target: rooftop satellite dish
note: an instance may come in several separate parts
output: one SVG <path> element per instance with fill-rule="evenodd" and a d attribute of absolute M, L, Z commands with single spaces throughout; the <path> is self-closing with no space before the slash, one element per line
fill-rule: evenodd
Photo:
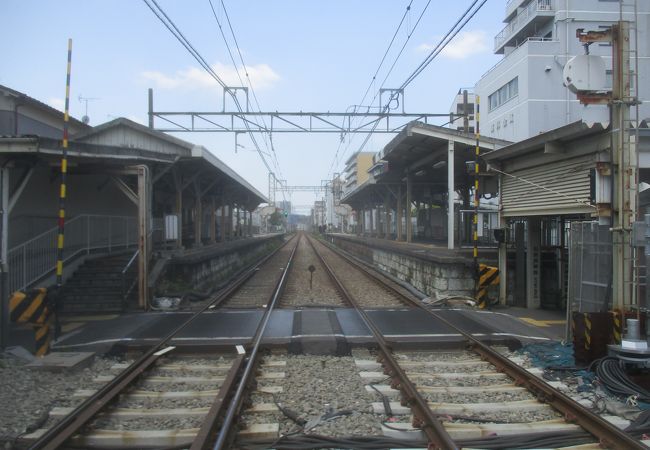
<path fill-rule="evenodd" d="M 85 124 L 89 124 L 89 117 L 88 115 L 84 115 L 82 118 L 82 122 Z"/>
<path fill-rule="evenodd" d="M 577 55 L 569 60 L 566 64 L 563 70 L 563 83 L 572 93 L 585 92 L 589 92 L 606 91 L 606 71 L 605 62 L 603 58 L 597 55 Z"/>

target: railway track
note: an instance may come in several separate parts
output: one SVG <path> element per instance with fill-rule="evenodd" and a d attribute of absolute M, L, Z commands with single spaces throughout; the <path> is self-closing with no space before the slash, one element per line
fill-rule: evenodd
<path fill-rule="evenodd" d="M 346 256 L 302 234 L 252 269 L 214 298 L 203 310 L 218 308 L 262 308 L 266 311 L 251 342 L 228 355 L 177 356 L 167 342 L 192 321 L 184 324 L 131 364 L 112 367 L 117 372 L 96 380 L 107 383 L 96 392 L 85 392 L 88 398 L 74 410 L 56 409 L 51 416 L 63 418 L 32 444 L 31 448 L 57 448 L 63 445 L 107 446 L 106 435 L 117 439 L 109 442 L 122 448 L 277 448 L 406 448 L 421 447 L 453 449 L 464 447 L 493 448 L 533 446 L 554 448 L 563 443 L 601 445 L 608 448 L 646 448 L 641 442 L 572 400 L 492 348 L 486 346 L 439 315 L 423 308 L 408 292 Z M 354 307 L 373 336 L 374 346 L 354 349 L 351 356 L 296 355 L 266 352 L 260 344 L 274 308 Z M 431 314 L 466 338 L 466 350 L 449 352 L 399 350 L 391 347 L 366 310 L 378 308 L 420 308 L 423 314 Z M 311 290 L 306 290 L 306 267 L 315 267 Z M 118 440 L 128 436 L 141 436 L 139 441 Z"/>

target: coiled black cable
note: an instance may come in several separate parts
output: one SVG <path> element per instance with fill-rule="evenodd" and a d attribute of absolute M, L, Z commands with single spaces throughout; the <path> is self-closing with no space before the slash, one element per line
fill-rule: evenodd
<path fill-rule="evenodd" d="M 624 363 L 616 357 L 605 357 L 594 361 L 590 366 L 589 370 L 595 372 L 599 380 L 609 392 L 617 396 L 627 398 L 634 397 L 637 401 L 650 402 L 650 392 L 637 384 L 628 377 L 624 369 Z"/>

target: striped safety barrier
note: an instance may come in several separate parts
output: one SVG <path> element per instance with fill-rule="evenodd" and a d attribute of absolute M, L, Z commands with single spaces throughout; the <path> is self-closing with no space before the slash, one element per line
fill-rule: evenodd
<path fill-rule="evenodd" d="M 613 324 L 612 329 L 612 337 L 611 341 L 616 345 L 620 345 L 622 341 L 622 315 L 621 311 L 609 311 L 612 316 L 612 320 Z"/>
<path fill-rule="evenodd" d="M 490 286 L 496 285 L 500 284 L 500 280 L 498 267 L 490 266 L 483 264 L 479 264 L 477 299 L 479 307 L 482 309 L 488 306 L 488 290 Z"/>
<path fill-rule="evenodd" d="M 35 335 L 35 356 L 43 356 L 49 352 L 50 345 L 54 329 L 55 316 L 53 307 L 48 300 L 46 288 L 36 288 L 26 292 L 18 291 L 14 292 L 9 300 L 10 318 L 13 323 L 32 324 Z"/>

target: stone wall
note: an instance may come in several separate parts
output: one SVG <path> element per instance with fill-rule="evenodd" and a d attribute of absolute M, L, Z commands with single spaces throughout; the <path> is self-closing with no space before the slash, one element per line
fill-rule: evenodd
<path fill-rule="evenodd" d="M 244 268 L 249 266 L 254 262 L 269 254 L 284 242 L 284 235 L 274 235 L 265 237 L 260 237 L 218 245 L 201 251 L 172 258 L 168 264 L 164 275 L 156 288 L 158 294 L 191 290 L 200 291 L 210 291 L 223 283 Z"/>
<path fill-rule="evenodd" d="M 437 298 L 460 295 L 474 297 L 474 287 L 473 268 L 465 258 L 443 258 L 439 259 L 422 257 L 412 254 L 412 250 L 401 252 L 393 248 L 370 246 L 358 241 L 354 238 L 348 238 L 334 235 L 330 235 L 326 238 L 338 247 L 401 280 L 410 284 L 418 290 L 433 298 Z"/>

